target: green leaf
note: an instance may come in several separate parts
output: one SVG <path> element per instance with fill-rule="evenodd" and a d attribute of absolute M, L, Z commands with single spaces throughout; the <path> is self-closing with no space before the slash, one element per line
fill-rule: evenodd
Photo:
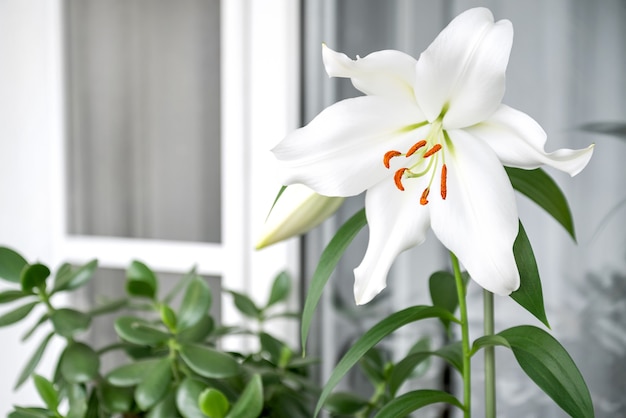
<path fill-rule="evenodd" d="M 59 335 L 70 338 L 81 332 L 87 331 L 91 323 L 91 317 L 84 313 L 68 308 L 62 308 L 53 312 L 50 318 L 55 330 Z"/>
<path fill-rule="evenodd" d="M 33 407 L 29 408 L 25 408 L 14 406 L 15 410 L 7 416 L 9 418 L 44 418 L 55 417 L 55 415 L 51 412 L 46 409 Z"/>
<path fill-rule="evenodd" d="M 0 316 L 0 327 L 8 326 L 19 321 L 27 316 L 39 302 L 35 301 L 21 306 Z"/>
<path fill-rule="evenodd" d="M 180 352 L 181 356 L 187 365 L 195 372 L 204 377 L 220 379 L 236 376 L 240 373 L 240 364 L 230 355 L 205 346 L 190 344 L 181 346 Z"/>
<path fill-rule="evenodd" d="M 191 343 L 196 342 L 200 342 L 207 338 L 210 334 L 214 328 L 214 322 L 212 318 L 205 314 L 196 324 L 190 327 L 179 332 L 176 337 L 179 342 Z"/>
<path fill-rule="evenodd" d="M 161 304 L 159 311 L 160 313 L 161 320 L 166 327 L 172 332 L 176 332 L 177 323 L 177 319 L 176 314 L 172 308 L 165 304 Z"/>
<path fill-rule="evenodd" d="M 197 324 L 208 312 L 211 306 L 212 300 L 211 290 L 205 280 L 196 275 L 187 285 L 178 315 L 178 330 L 184 330 Z"/>
<path fill-rule="evenodd" d="M 157 362 L 135 389 L 134 397 L 137 404 L 141 410 L 145 411 L 149 409 L 160 401 L 166 393 L 172 382 L 172 372 L 170 358 L 163 358 Z"/>
<path fill-rule="evenodd" d="M 72 290 L 81 287 L 92 279 L 96 270 L 98 265 L 98 261 L 94 259 L 82 266 L 74 270 L 69 264 L 63 264 L 57 273 L 52 293 L 65 290 Z"/>
<path fill-rule="evenodd" d="M 59 395 L 57 391 L 54 387 L 52 383 L 44 377 L 40 375 L 34 375 L 33 380 L 37 391 L 40 396 L 46 405 L 48 409 L 56 413 L 59 405 Z"/>
<path fill-rule="evenodd" d="M 129 295 L 139 297 L 145 297 L 155 300 L 157 293 L 157 281 L 156 276 L 152 270 L 144 264 L 138 261 L 133 261 L 127 270 L 127 276 L 126 289 Z"/>
<path fill-rule="evenodd" d="M 342 378 L 359 360 L 364 354 L 378 343 L 385 337 L 404 325 L 420 320 L 428 318 L 444 318 L 456 322 L 458 321 L 447 311 L 439 307 L 423 306 L 414 306 L 392 314 L 375 325 L 356 341 L 340 361 L 334 369 L 319 398 L 314 415 L 317 416 L 328 395 L 339 382 Z"/>
<path fill-rule="evenodd" d="M 123 339 L 132 343 L 140 345 L 148 345 L 152 346 L 160 344 L 166 341 L 170 338 L 169 334 L 157 328 L 143 319 L 130 316 L 122 316 L 115 321 L 114 326 L 116 333 Z"/>
<path fill-rule="evenodd" d="M 351 393 L 345 392 L 335 392 L 330 395 L 324 405 L 324 409 L 334 414 L 347 415 L 354 415 L 370 404 L 368 400 Z"/>
<path fill-rule="evenodd" d="M 225 418 L 230 406 L 229 402 L 225 395 L 219 390 L 212 388 L 208 388 L 201 393 L 198 401 L 200 410 L 206 415 L 211 418 Z"/>
<path fill-rule="evenodd" d="M 21 340 L 23 342 L 29 339 L 38 328 L 49 319 L 49 315 L 46 311 L 45 313 L 41 315 L 41 316 L 22 337 Z"/>
<path fill-rule="evenodd" d="M 48 267 L 42 264 L 37 263 L 30 265 L 23 269 L 20 280 L 23 292 L 28 293 L 33 293 L 33 289 L 38 288 L 45 288 L 45 283 L 50 274 L 50 271 Z"/>
<path fill-rule="evenodd" d="M 15 283 L 20 283 L 21 273 L 23 269 L 28 263 L 22 256 L 13 250 L 6 247 L 0 247 L 0 278 Z"/>
<path fill-rule="evenodd" d="M 99 356 L 92 348 L 85 344 L 77 342 L 69 344 L 62 354 L 60 361 L 60 371 L 62 376 L 70 383 L 83 383 L 91 381 L 97 378 L 99 374 L 100 362 Z"/>
<path fill-rule="evenodd" d="M 42 341 L 26 364 L 19 377 L 14 387 L 14 390 L 17 390 L 29 377 L 33 372 L 39 363 L 48 344 L 51 339 L 55 334 L 51 331 Z"/>
<path fill-rule="evenodd" d="M 256 418 L 260 416 L 263 408 L 263 387 L 261 378 L 259 374 L 255 374 L 248 383 L 241 395 L 232 408 L 230 412 L 227 416 L 227 418 Z"/>
<path fill-rule="evenodd" d="M 279 302 L 286 300 L 291 290 L 291 278 L 287 272 L 280 272 L 276 277 L 273 282 L 268 301 L 265 308 L 267 308 Z"/>
<path fill-rule="evenodd" d="M 549 324 L 547 318 L 544 306 L 542 288 L 539 273 L 533 251 L 530 242 L 520 221 L 518 234 L 514 244 L 513 250 L 520 277 L 520 288 L 509 296 L 549 328 Z"/>
<path fill-rule="evenodd" d="M 200 394 L 208 387 L 203 383 L 197 380 L 190 378 L 185 378 L 176 391 L 176 405 L 181 415 L 185 418 L 206 418 L 206 417 L 199 408 L 198 401 Z"/>
<path fill-rule="evenodd" d="M 247 296 L 243 294 L 233 291 L 226 291 L 233 296 L 233 300 L 236 307 L 241 313 L 248 317 L 256 319 L 260 318 L 262 312 L 251 299 Z"/>
<path fill-rule="evenodd" d="M 443 402 L 457 407 L 462 410 L 464 409 L 462 404 L 453 396 L 446 392 L 435 390 L 416 390 L 402 395 L 393 399 L 382 408 L 375 416 L 375 418 L 394 418 L 407 416 L 412 412 L 425 406 Z"/>
<path fill-rule="evenodd" d="M 259 337 L 261 345 L 262 350 L 267 353 L 270 357 L 270 361 L 275 365 L 281 367 L 285 365 L 289 360 L 292 354 L 291 350 L 287 347 L 285 343 L 277 339 L 271 335 L 266 333 L 261 333 Z"/>
<path fill-rule="evenodd" d="M 9 303 L 22 298 L 24 297 L 31 296 L 27 293 L 25 293 L 20 290 L 5 290 L 7 291 L 0 292 L 0 304 L 2 304 Z"/>
<path fill-rule="evenodd" d="M 433 354 L 439 357 L 444 359 L 457 370 L 462 373 L 463 354 L 462 353 L 462 345 L 460 341 L 446 345 L 433 352 Z"/>
<path fill-rule="evenodd" d="M 110 313 L 115 312 L 123 308 L 128 306 L 128 299 L 122 298 L 123 299 L 112 300 L 102 304 L 88 311 L 88 315 L 92 317 L 96 316 Z"/>
<path fill-rule="evenodd" d="M 86 416 L 88 404 L 87 395 L 85 388 L 80 384 L 72 384 L 68 386 L 67 395 L 69 407 L 68 412 L 65 418 L 83 418 Z"/>
<path fill-rule="evenodd" d="M 104 383 L 105 384 L 101 384 L 101 402 L 108 412 L 119 413 L 132 411 L 133 401 L 133 390 L 125 387 L 119 387 Z"/>
<path fill-rule="evenodd" d="M 175 391 L 169 391 L 166 395 L 162 400 L 153 407 L 147 415 L 147 418 L 166 418 L 179 417 L 178 412 L 176 406 L 175 395 Z"/>
<path fill-rule="evenodd" d="M 576 239 L 573 221 L 566 197 L 551 177 L 543 169 L 526 170 L 517 168 L 505 167 L 507 173 L 514 189 L 525 195 L 541 207 L 566 229 L 566 230 L 575 241 Z"/>
<path fill-rule="evenodd" d="M 557 340 L 545 331 L 539 328 L 531 326 L 518 326 L 501 332 L 497 334 L 506 339 L 521 367 L 530 378 L 567 413 L 574 418 L 594 418 L 593 406 L 590 394 L 582 375 L 565 349 Z"/>
<path fill-rule="evenodd" d="M 329 278 L 346 249 L 360 231 L 367 223 L 364 209 L 362 209 L 341 226 L 324 250 L 311 280 L 302 314 L 301 335 L 301 344 L 304 350 L 310 326 L 318 303 L 322 294 L 324 288 Z"/>
<path fill-rule="evenodd" d="M 108 373 L 105 379 L 113 385 L 123 387 L 134 386 L 140 383 L 151 369 L 152 370 L 159 361 L 159 359 L 151 359 L 147 360 L 143 360 L 118 367 Z"/>
<path fill-rule="evenodd" d="M 458 300 L 456 288 L 456 282 L 453 274 L 449 272 L 441 271 L 432 274 L 429 279 L 430 296 L 434 306 L 440 307 L 454 314 L 458 306 Z M 441 319 L 441 321 L 446 329 L 449 330 L 450 321 Z M 469 276 L 465 271 L 462 275 L 465 283 L 469 281 Z"/>

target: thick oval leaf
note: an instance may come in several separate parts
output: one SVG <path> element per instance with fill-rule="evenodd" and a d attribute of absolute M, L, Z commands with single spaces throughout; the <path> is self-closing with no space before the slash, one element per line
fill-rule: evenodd
<path fill-rule="evenodd" d="M 271 306 L 279 302 L 286 300 L 291 290 L 291 278 L 287 272 L 280 272 L 276 277 L 273 282 L 266 308 Z"/>
<path fill-rule="evenodd" d="M 0 292 L 0 304 L 9 303 L 24 297 L 30 296 L 29 294 L 25 293 L 20 290 L 5 290 L 7 291 Z"/>
<path fill-rule="evenodd" d="M 179 416 L 176 406 L 175 395 L 175 391 L 169 391 L 166 395 L 162 400 L 153 407 L 147 415 L 147 418 L 170 418 Z"/>
<path fill-rule="evenodd" d="M 101 386 L 101 404 L 105 407 L 108 412 L 117 413 L 131 412 L 133 404 L 133 390 L 129 388 L 113 386 L 109 384 L 103 383 Z"/>
<path fill-rule="evenodd" d="M 8 326 L 19 321 L 27 316 L 39 302 L 35 301 L 21 306 L 0 316 L 0 327 Z"/>
<path fill-rule="evenodd" d="M 65 264 L 60 268 L 55 278 L 55 281 L 53 289 L 53 293 L 58 291 L 67 290 L 72 290 L 81 287 L 92 279 L 99 263 L 95 259 L 78 268 L 73 268 Z"/>
<path fill-rule="evenodd" d="M 60 371 L 62 376 L 70 383 L 83 383 L 93 380 L 98 377 L 100 364 L 100 360 L 98 354 L 90 347 L 82 343 L 74 342 L 69 345 L 64 351 L 60 360 Z"/>
<path fill-rule="evenodd" d="M 346 222 L 342 225 L 321 254 L 320 259 L 311 280 L 302 314 L 301 335 L 301 345 L 305 351 L 307 337 L 316 307 L 321 297 L 324 288 L 329 278 L 346 249 L 360 231 L 367 223 L 364 208 L 354 215 Z"/>
<path fill-rule="evenodd" d="M 87 394 L 85 389 L 82 384 L 72 384 L 68 386 L 67 390 L 68 406 L 68 410 L 67 414 L 64 418 L 82 418 L 86 417 L 88 403 Z"/>
<path fill-rule="evenodd" d="M 464 409 L 462 404 L 453 396 L 445 392 L 434 390 L 416 390 L 402 395 L 392 400 L 383 407 L 375 416 L 375 418 L 394 418 L 407 416 L 412 412 L 425 406 L 436 403 L 446 403 L 457 407 L 462 410 Z"/>
<path fill-rule="evenodd" d="M 543 169 L 527 170 L 517 168 L 505 167 L 507 173 L 514 189 L 525 195 L 537 204 L 542 208 L 563 226 L 573 239 L 576 240 L 575 232 L 572 217 L 566 197 L 551 177 Z"/>
<path fill-rule="evenodd" d="M 155 299 L 157 294 L 157 281 L 156 276 L 152 270 L 144 264 L 138 261 L 133 261 L 127 270 L 127 276 L 126 289 L 129 295 L 139 297 L 144 297 L 152 299 Z"/>
<path fill-rule="evenodd" d="M 201 393 L 198 401 L 200 410 L 209 417 L 214 418 L 225 418 L 230 406 L 229 402 L 225 395 L 219 390 L 212 388 L 208 388 Z"/>
<path fill-rule="evenodd" d="M 549 325 L 545 311 L 540 277 L 533 251 L 530 242 L 520 221 L 518 235 L 515 240 L 513 249 L 516 262 L 520 276 L 520 288 L 509 296 L 549 328 Z"/>
<path fill-rule="evenodd" d="M 70 338 L 79 333 L 86 331 L 89 327 L 91 323 L 91 317 L 84 313 L 72 309 L 62 308 L 53 312 L 50 318 L 53 324 L 55 330 L 59 335 Z"/>
<path fill-rule="evenodd" d="M 14 387 L 14 390 L 17 390 L 28 378 L 33 372 L 39 363 L 48 344 L 51 339 L 54 335 L 52 331 L 51 333 L 47 335 L 37 348 L 31 357 L 26 364 L 19 377 Z"/>
<path fill-rule="evenodd" d="M 179 386 L 176 392 L 176 405 L 181 415 L 185 418 L 206 418 L 206 417 L 199 408 L 198 401 L 200 395 L 207 387 L 204 383 L 187 377 Z"/>
<path fill-rule="evenodd" d="M 187 365 L 195 372 L 204 377 L 217 379 L 237 376 L 240 372 L 240 364 L 230 355 L 205 346 L 189 344 L 181 347 L 180 352 L 181 356 Z"/>
<path fill-rule="evenodd" d="M 356 341 L 336 366 L 322 391 L 315 410 L 315 417 L 318 414 L 327 397 L 333 389 L 347 372 L 359 361 L 361 357 L 388 335 L 399 328 L 410 323 L 427 318 L 441 318 L 456 322 L 459 322 L 454 316 L 444 309 L 438 307 L 424 306 L 414 306 L 392 314 L 375 325 Z"/>
<path fill-rule="evenodd" d="M 346 415 L 354 415 L 369 405 L 369 401 L 368 400 L 351 393 L 345 392 L 335 392 L 329 396 L 323 408 L 333 414 Z"/>
<path fill-rule="evenodd" d="M 248 317 L 256 319 L 260 318 L 261 313 L 261 309 L 258 308 L 252 299 L 245 295 L 234 291 L 227 291 L 233 296 L 233 300 L 236 307 L 241 313 Z"/>
<path fill-rule="evenodd" d="M 209 316 L 205 314 L 196 324 L 186 329 L 179 332 L 176 337 L 179 342 L 187 343 L 200 342 L 207 338 L 210 335 L 214 328 L 214 323 L 213 319 Z"/>
<path fill-rule="evenodd" d="M 498 335 L 506 339 L 521 367 L 530 378 L 567 413 L 575 418 L 594 418 L 593 406 L 590 394 L 583 377 L 574 362 L 565 349 L 557 340 L 545 331 L 539 328 L 531 326 L 520 326 L 501 331 Z"/>
<path fill-rule="evenodd" d="M 33 289 L 40 288 L 40 287 L 45 288 L 46 279 L 50 276 L 50 271 L 48 267 L 42 264 L 37 263 L 28 266 L 22 270 L 20 281 L 23 292 L 28 293 L 33 293 Z"/>
<path fill-rule="evenodd" d="M 255 374 L 248 383 L 241 395 L 232 408 L 230 412 L 227 416 L 227 418 L 258 418 L 262 412 L 263 406 L 263 387 L 260 375 Z"/>
<path fill-rule="evenodd" d="M 116 333 L 123 339 L 132 343 L 142 345 L 157 345 L 167 341 L 171 336 L 167 333 L 157 328 L 153 325 L 142 319 L 130 316 L 122 316 L 115 321 L 114 326 Z"/>
<path fill-rule="evenodd" d="M 178 315 L 178 330 L 184 330 L 198 323 L 208 312 L 211 306 L 212 300 L 211 292 L 209 287 L 205 280 L 196 275 L 187 285 Z"/>
<path fill-rule="evenodd" d="M 273 364 L 282 367 L 288 363 L 291 357 L 292 353 L 288 346 L 283 342 L 277 339 L 271 335 L 266 333 L 260 333 L 260 339 L 261 347 L 262 351 L 268 354 L 270 358 L 269 359 Z"/>
<path fill-rule="evenodd" d="M 176 314 L 172 308 L 165 304 L 162 304 L 159 309 L 160 313 L 161 320 L 166 327 L 172 332 L 176 332 L 177 322 L 177 318 Z"/>
<path fill-rule="evenodd" d="M 38 375 L 34 375 L 33 380 L 37 391 L 49 410 L 56 412 L 59 405 L 59 395 L 57 391 L 51 382 L 42 376 Z"/>
<path fill-rule="evenodd" d="M 135 401 L 142 411 L 146 411 L 159 402 L 167 392 L 172 382 L 172 372 L 170 358 L 163 358 L 157 362 L 151 370 L 149 370 L 142 382 L 136 387 L 134 395 Z"/>
<path fill-rule="evenodd" d="M 119 367 L 109 372 L 105 379 L 113 385 L 123 387 L 138 385 L 145 377 L 148 372 L 153 369 L 160 360 L 158 359 L 151 359 L 147 360 L 142 360 Z"/>
<path fill-rule="evenodd" d="M 15 283 L 20 283 L 21 273 L 23 269 L 28 263 L 22 256 L 13 250 L 6 247 L 0 247 L 0 278 Z"/>

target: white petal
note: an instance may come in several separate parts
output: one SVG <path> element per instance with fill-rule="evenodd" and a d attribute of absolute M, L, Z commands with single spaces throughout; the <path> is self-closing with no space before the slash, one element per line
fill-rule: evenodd
<path fill-rule="evenodd" d="M 392 179 L 384 181 L 367 191 L 365 205 L 369 228 L 369 244 L 364 258 L 361 263 L 354 271 L 355 276 L 354 293 L 356 303 L 360 305 L 368 302 L 385 288 L 387 274 L 397 255 L 409 248 L 423 242 L 429 225 L 429 213 L 427 208 L 419 204 L 419 198 L 425 186 L 426 178 L 406 180 L 405 191 L 401 191 L 396 188 Z"/>
<path fill-rule="evenodd" d="M 512 44 L 513 29 L 509 20 L 501 20 L 494 24 L 493 17 L 490 11 L 484 8 L 475 8 L 467 11 L 456 17 L 421 55 L 416 66 L 416 76 L 415 93 L 419 105 L 426 115 L 429 121 L 436 119 L 445 107 L 449 106 L 444 118 L 444 129 L 452 129 L 466 127 L 484 120 L 494 112 L 502 100 L 505 88 L 505 72 Z"/>
<path fill-rule="evenodd" d="M 486 121 L 466 129 L 466 131 L 483 140 L 494 150 L 503 164 L 507 166 L 529 169 L 533 169 L 543 165 L 547 165 L 568 173 L 573 176 L 580 172 L 588 163 L 592 155 L 594 146 L 592 145 L 584 149 L 575 150 L 567 149 L 562 149 L 549 153 L 545 152 L 546 133 L 536 121 L 526 114 L 502 104 L 495 113 Z"/>
<path fill-rule="evenodd" d="M 409 55 L 399 51 L 391 50 L 378 51 L 370 54 L 365 57 L 354 60 L 323 45 L 322 51 L 325 68 L 329 76 L 351 78 L 353 85 L 359 90 L 368 95 L 374 95 L 415 101 L 413 89 L 413 85 L 415 78 L 415 68 L 416 60 Z"/>
<path fill-rule="evenodd" d="M 254 248 L 259 249 L 295 236 L 303 234 L 311 230 L 336 212 L 345 199 L 336 197 L 328 197 L 320 195 L 304 185 L 294 184 L 285 189 L 273 207 L 262 228 L 261 237 Z"/>
<path fill-rule="evenodd" d="M 518 232 L 518 218 L 514 193 L 509 180 L 501 164 L 491 149 L 479 140 L 461 130 L 448 131 L 453 144 L 453 149 L 446 148 L 447 182 L 447 199 L 443 200 L 433 192 L 439 194 L 439 185 L 436 181 L 431 190 L 431 221 L 432 229 L 443 244 L 456 255 L 474 280 L 484 288 L 496 294 L 507 295 L 519 287 L 519 275 L 513 253 L 513 244 Z"/>
<path fill-rule="evenodd" d="M 358 194 L 388 176 L 393 176 L 393 172 L 383 166 L 383 155 L 391 149 L 406 150 L 425 135 L 429 125 L 416 129 L 408 127 L 420 121 L 421 114 L 416 106 L 409 103 L 376 96 L 364 96 L 341 101 L 327 108 L 306 126 L 291 133 L 272 150 L 279 162 L 279 174 L 283 184 L 301 183 L 326 196 L 349 196 Z"/>

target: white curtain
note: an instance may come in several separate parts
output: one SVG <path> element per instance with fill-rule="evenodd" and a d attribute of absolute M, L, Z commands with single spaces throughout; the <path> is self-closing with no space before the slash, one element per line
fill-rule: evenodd
<path fill-rule="evenodd" d="M 626 123 L 626 0 L 587 1 L 583 0 L 461 1 L 396 0 L 383 2 L 374 0 L 308 0 L 304 8 L 304 124 L 324 107 L 342 98 L 360 94 L 345 80 L 328 79 L 321 64 L 320 47 L 322 42 L 353 57 L 382 49 L 399 49 L 417 57 L 452 18 L 470 6 L 489 6 L 497 19 L 511 19 L 516 32 L 507 75 L 507 90 L 504 102 L 533 116 L 548 133 L 547 149 L 584 147 L 596 142 L 594 157 L 584 172 L 574 178 L 549 170 L 570 201 L 577 233 L 577 245 L 555 221 L 523 196 L 518 199 L 521 219 L 531 241 L 540 270 L 547 313 L 555 337 L 567 348 L 585 377 L 593 397 L 597 417 L 626 416 L 626 280 L 626 164 L 626 138 L 602 134 L 586 132 L 581 127 L 594 122 Z M 352 245 L 331 281 L 320 309 L 311 349 L 325 361 L 320 378 L 324 381 L 341 354 L 363 331 L 388 314 L 404 306 L 429 303 L 427 279 L 434 270 L 448 268 L 447 255 L 432 234 L 425 244 L 400 256 L 391 271 L 387 289 L 370 304 L 356 309 L 352 297 L 352 271 L 363 255 L 368 237 L 364 230 Z M 498 417 L 542 418 L 567 416 L 522 373 L 509 351 L 497 349 Z M 306 246 L 308 278 L 322 249 L 338 225 L 362 206 L 362 196 L 352 199 L 324 229 L 307 237 Z M 429 336 L 436 345 L 444 340 L 435 322 L 408 329 L 384 345 L 390 356 L 401 356 L 420 336 Z M 508 298 L 496 298 L 496 331 L 520 324 L 542 325 Z M 472 339 L 482 335 L 482 291 L 473 283 L 468 290 Z M 459 385 L 438 362 L 418 385 L 456 390 Z M 481 356 L 474 357 L 474 416 L 483 416 Z M 356 373 L 346 382 L 350 389 L 368 390 Z M 430 417 L 445 414 L 440 407 L 429 410 Z"/>

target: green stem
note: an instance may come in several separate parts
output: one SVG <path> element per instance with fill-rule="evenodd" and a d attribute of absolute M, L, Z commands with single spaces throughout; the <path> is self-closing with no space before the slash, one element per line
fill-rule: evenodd
<path fill-rule="evenodd" d="M 463 400 L 464 408 L 464 418 L 471 418 L 471 368 L 470 357 L 471 359 L 469 332 L 469 326 L 466 301 L 466 287 L 461 272 L 457 257 L 451 252 L 450 254 L 456 283 L 460 314 L 460 320 L 462 343 L 463 365 L 463 390 L 464 396 Z"/>
<path fill-rule="evenodd" d="M 495 350 L 493 346 L 489 346 L 484 349 L 485 394 L 485 418 L 496 418 L 496 399 L 495 376 Z M 493 293 L 483 289 L 484 311 L 484 335 L 494 335 L 494 302 Z"/>

